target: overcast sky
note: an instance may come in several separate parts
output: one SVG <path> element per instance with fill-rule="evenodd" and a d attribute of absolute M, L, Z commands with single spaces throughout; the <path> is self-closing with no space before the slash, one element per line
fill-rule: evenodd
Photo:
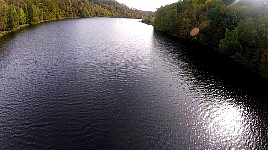
<path fill-rule="evenodd" d="M 156 8 L 158 8 L 167 4 L 173 3 L 179 1 L 177 0 L 116 0 L 120 3 L 123 3 L 128 6 L 134 8 L 141 10 L 150 11 L 156 11 Z"/>

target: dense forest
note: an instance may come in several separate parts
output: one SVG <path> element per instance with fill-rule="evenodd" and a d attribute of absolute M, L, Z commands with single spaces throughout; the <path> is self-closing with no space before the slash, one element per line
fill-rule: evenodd
<path fill-rule="evenodd" d="M 25 25 L 33 24 L 37 24 L 41 22 L 62 19 L 66 18 L 89 17 L 113 17 L 136 18 L 140 18 L 146 13 L 135 9 L 131 9 L 123 4 L 121 4 L 114 0 L 0 0 L 0 35 L 6 32 L 11 31 Z"/>
<path fill-rule="evenodd" d="M 268 77 L 268 0 L 242 0 L 238 1 L 232 0 L 183 0 L 160 8 L 156 10 L 154 17 L 149 16 L 143 18 L 143 21 L 152 24 L 156 30 L 159 30 L 178 37 L 199 42 L 213 48 L 248 67 L 252 70 L 264 76 Z"/>

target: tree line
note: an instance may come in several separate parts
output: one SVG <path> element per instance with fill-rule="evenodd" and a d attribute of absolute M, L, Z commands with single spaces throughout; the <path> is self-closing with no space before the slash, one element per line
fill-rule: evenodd
<path fill-rule="evenodd" d="M 104 2 L 100 3 L 101 0 L 0 0 L 0 31 L 10 31 L 19 27 L 23 25 L 30 24 L 37 24 L 45 21 L 62 19 L 66 18 L 89 17 L 114 17 L 137 18 L 141 18 L 143 14 L 141 11 L 128 8 L 128 7 L 113 0 L 107 0 Z"/>
<path fill-rule="evenodd" d="M 214 48 L 222 53 L 243 64 L 264 76 L 268 77 L 268 0 L 262 0 L 255 1 L 251 0 L 242 0 L 238 1 L 232 0 L 183 0 L 160 8 L 156 10 L 154 17 L 150 17 L 149 20 L 153 25 L 155 29 L 160 30 L 172 35 L 196 41 Z M 198 34 L 190 34 L 193 29 L 197 29 Z M 148 22 L 148 17 L 144 17 L 143 20 Z"/>

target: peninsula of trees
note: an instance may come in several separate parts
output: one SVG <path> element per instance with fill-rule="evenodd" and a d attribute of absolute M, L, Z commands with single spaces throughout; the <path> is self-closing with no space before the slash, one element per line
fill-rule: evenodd
<path fill-rule="evenodd" d="M 165 32 L 171 35 L 199 42 L 213 48 L 235 60 L 243 64 L 252 70 L 263 76 L 268 77 L 268 0 L 241 0 L 237 1 L 233 0 L 184 0 L 159 8 L 155 13 L 154 17 L 147 17 L 143 18 L 143 22 L 148 22 L 153 25 L 155 29 Z"/>
<path fill-rule="evenodd" d="M 26 25 L 33 24 L 37 24 L 41 22 L 60 19 L 69 18 L 99 17 L 113 17 L 136 18 L 140 18 L 146 13 L 135 9 L 132 9 L 123 4 L 121 4 L 114 0 L 0 0 L 0 36 L 5 33 L 19 28 Z"/>

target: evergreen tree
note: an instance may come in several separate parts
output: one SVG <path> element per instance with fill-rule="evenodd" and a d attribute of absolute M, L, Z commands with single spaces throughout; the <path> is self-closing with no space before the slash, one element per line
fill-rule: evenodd
<path fill-rule="evenodd" d="M 7 13 L 7 19 L 8 17 L 7 22 L 7 27 L 10 31 L 11 30 L 18 27 L 19 23 L 19 17 L 18 13 L 17 13 L 14 5 L 10 5 L 12 6 L 8 6 Z"/>

